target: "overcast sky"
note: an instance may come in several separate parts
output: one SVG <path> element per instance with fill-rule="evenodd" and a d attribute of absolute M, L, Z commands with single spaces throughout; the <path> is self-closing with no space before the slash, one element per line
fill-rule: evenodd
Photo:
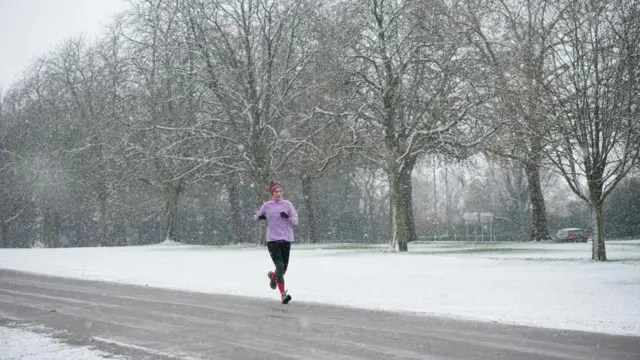
<path fill-rule="evenodd" d="M 69 37 L 85 34 L 91 37 L 99 35 L 102 30 L 103 25 L 109 24 L 112 16 L 116 13 L 126 8 L 129 4 L 124 0 L 0 0 L 0 87 L 4 85 L 5 90 L 14 82 L 33 59 L 48 52 Z"/>

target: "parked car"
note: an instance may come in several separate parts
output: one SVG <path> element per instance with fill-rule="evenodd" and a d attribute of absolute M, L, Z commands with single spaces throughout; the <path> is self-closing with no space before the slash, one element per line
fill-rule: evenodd
<path fill-rule="evenodd" d="M 557 231 L 554 237 L 556 241 L 561 242 L 587 242 L 589 236 L 585 230 L 578 228 L 565 228 Z"/>

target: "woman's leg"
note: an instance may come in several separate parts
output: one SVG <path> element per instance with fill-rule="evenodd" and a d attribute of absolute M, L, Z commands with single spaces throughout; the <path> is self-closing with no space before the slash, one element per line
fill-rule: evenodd
<path fill-rule="evenodd" d="M 275 279 L 282 298 L 282 304 L 288 304 L 291 299 L 291 297 L 286 290 L 284 277 L 288 264 L 289 259 L 290 243 L 286 241 L 277 241 L 268 243 L 269 252 L 276 268 L 276 274 Z"/>
<path fill-rule="evenodd" d="M 285 270 L 284 265 L 284 261 L 282 252 L 281 241 L 272 241 L 267 243 L 268 250 L 276 269 L 276 280 L 278 284 L 284 283 L 284 274 Z"/>
<path fill-rule="evenodd" d="M 283 261 L 283 275 L 286 274 L 288 267 L 290 251 L 291 243 L 286 241 L 281 244 L 281 254 Z"/>

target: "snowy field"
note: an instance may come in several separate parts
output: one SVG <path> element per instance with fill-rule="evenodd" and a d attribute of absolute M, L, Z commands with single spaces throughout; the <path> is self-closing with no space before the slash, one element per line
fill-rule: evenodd
<path fill-rule="evenodd" d="M 114 360 L 124 360 L 125 358 L 120 356 L 116 357 L 98 350 L 83 346 L 71 346 L 63 342 L 56 339 L 52 330 L 42 327 L 10 327 L 0 326 L 0 348 L 2 352 L 0 355 L 0 359 L 5 360 L 41 360 L 45 359 L 50 360 L 105 360 L 109 359 Z M 47 354 L 44 358 L 42 354 Z"/>
<path fill-rule="evenodd" d="M 591 331 L 640 336 L 640 241 L 611 242 L 607 244 L 609 263 L 590 262 L 591 243 L 565 244 L 542 243 L 474 244 L 447 243 L 411 244 L 409 253 L 389 253 L 386 246 L 338 245 L 293 245 L 286 285 L 293 297 L 292 307 L 296 301 L 325 303 L 374 309 L 380 309 L 553 328 Z M 85 279 L 100 280 L 194 291 L 251 296 L 279 300 L 278 293 L 269 288 L 266 272 L 273 267 L 266 249 L 253 246 L 212 247 L 166 243 L 149 246 L 106 248 L 43 249 L 0 249 L 0 268 Z"/>

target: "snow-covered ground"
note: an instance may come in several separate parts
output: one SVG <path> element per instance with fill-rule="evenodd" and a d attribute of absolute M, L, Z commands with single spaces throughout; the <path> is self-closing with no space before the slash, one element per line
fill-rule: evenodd
<path fill-rule="evenodd" d="M 113 360 L 120 359 L 124 360 L 125 358 L 119 356 L 115 357 L 107 353 L 84 346 L 71 346 L 56 339 L 53 335 L 53 331 L 42 327 L 8 327 L 0 326 L 0 359 L 7 360 L 41 360 L 45 359 L 50 360 L 104 360 L 109 359 Z M 42 354 L 46 354 L 45 358 Z"/>
<path fill-rule="evenodd" d="M 297 245 L 293 246 L 286 285 L 293 297 L 293 307 L 296 301 L 325 303 L 374 309 L 381 309 L 565 329 L 571 329 L 623 334 L 640 335 L 640 241 L 608 242 L 607 247 L 609 262 L 603 263 L 590 262 L 591 244 L 512 243 L 506 244 L 464 244 L 454 243 L 410 244 L 410 252 L 400 254 L 386 251 L 387 246 L 315 245 Z M 0 268 L 11 269 L 76 278 L 101 280 L 195 291 L 263 297 L 278 301 L 278 294 L 269 288 L 266 272 L 273 267 L 266 249 L 253 246 L 216 247 L 183 245 L 169 243 L 150 246 L 107 248 L 43 249 L 0 249 Z"/>

